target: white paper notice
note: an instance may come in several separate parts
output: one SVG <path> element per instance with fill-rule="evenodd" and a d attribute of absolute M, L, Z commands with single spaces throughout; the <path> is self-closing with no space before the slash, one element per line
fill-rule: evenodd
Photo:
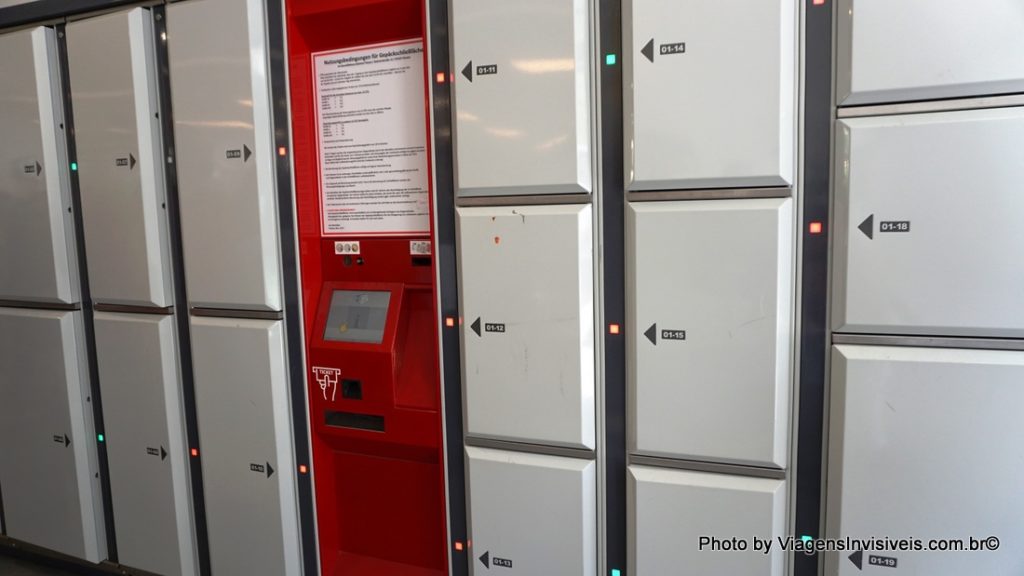
<path fill-rule="evenodd" d="M 423 63 L 423 41 L 417 40 L 375 45 L 314 54 L 313 58 L 319 154 L 322 231 L 323 236 L 409 234 L 429 233 L 429 203 Z"/>

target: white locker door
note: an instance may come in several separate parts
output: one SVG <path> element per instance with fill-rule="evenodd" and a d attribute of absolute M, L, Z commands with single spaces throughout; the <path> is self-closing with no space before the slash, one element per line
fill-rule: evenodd
<path fill-rule="evenodd" d="M 628 473 L 629 528 L 628 537 L 630 574 L 641 576 L 678 575 L 755 576 L 783 576 L 786 556 L 777 539 L 786 537 L 787 515 L 787 484 L 781 480 L 744 477 L 638 466 L 630 466 Z M 702 537 L 745 541 L 747 549 L 716 550 L 712 541 L 702 541 Z M 772 543 L 771 550 L 755 549 L 754 538 Z"/>
<path fill-rule="evenodd" d="M 197 572 L 187 446 L 179 375 L 176 331 L 173 316 L 97 312 L 94 318 L 98 367 L 102 394 L 109 470 L 119 563 L 165 576 L 193 576 Z"/>
<path fill-rule="evenodd" d="M 273 141 L 263 2 L 256 0 L 192 0 L 170 4 L 167 10 L 169 59 L 175 126 L 176 156 L 188 298 L 191 306 L 218 309 L 281 310 L 279 247 Z"/>
<path fill-rule="evenodd" d="M 206 512 L 213 574 L 269 574 L 284 576 L 299 576 L 301 570 L 291 415 L 284 345 L 283 324 L 279 321 L 192 317 L 192 334 L 197 412 L 205 490 Z"/>
<path fill-rule="evenodd" d="M 55 33 L 51 28 L 40 28 L 0 35 L 0 183 L 0 300 L 70 304 L 79 301 L 78 275 L 63 126 L 63 115 Z"/>
<path fill-rule="evenodd" d="M 982 2 L 966 2 L 956 0 L 837 0 L 837 100 L 842 106 L 1024 92 L 1024 10 L 1019 0 L 986 0 Z"/>
<path fill-rule="evenodd" d="M 592 226 L 590 205 L 569 206 L 525 206 L 458 209 L 464 390 L 468 433 L 474 436 L 529 443 L 593 449 L 595 445 L 595 402 Z"/>
<path fill-rule="evenodd" d="M 99 562 L 106 558 L 106 541 L 89 382 L 82 344 L 83 319 L 80 312 L 0 308 L 0 484 L 3 490 L 6 529 L 9 537 L 92 562 Z"/>
<path fill-rule="evenodd" d="M 588 460 L 467 447 L 469 494 L 471 575 L 480 576 L 499 571 L 510 576 L 556 575 L 561 576 L 597 576 L 596 463 Z"/>
<path fill-rule="evenodd" d="M 1020 225 L 1024 207 L 1021 183 L 1024 179 L 1024 107 L 846 119 L 837 124 L 836 152 L 833 329 L 842 332 L 960 336 L 1024 337 L 1024 308 L 1021 304 L 1024 270 L 1018 259 L 1024 251 L 1024 227 Z"/>
<path fill-rule="evenodd" d="M 1020 489 L 1024 471 L 1020 440 L 1024 435 L 1024 421 L 1019 412 L 1024 403 L 1024 352 L 860 346 L 836 346 L 832 352 L 831 419 L 826 535 L 830 538 L 919 538 L 925 547 L 931 539 L 964 539 L 969 547 L 971 538 L 991 544 L 990 537 L 998 538 L 997 550 L 966 551 L 870 552 L 861 555 L 862 571 L 846 554 L 826 554 L 826 574 L 830 576 L 860 576 L 865 573 L 882 574 L 891 570 L 876 563 L 878 558 L 896 560 L 895 573 L 935 576 L 1018 576 L 1024 566 L 1024 490 Z"/>
<path fill-rule="evenodd" d="M 797 79 L 797 3 L 793 0 L 626 0 L 623 4 L 624 34 L 624 108 L 626 185 L 629 190 L 654 190 L 770 186 L 793 184 Z"/>
<path fill-rule="evenodd" d="M 459 196 L 482 196 L 588 192 L 592 191 L 590 13 L 588 0 L 451 0 L 452 18 L 456 144 L 456 185 Z"/>
<path fill-rule="evenodd" d="M 757 199 L 632 203 L 627 210 L 627 309 L 631 319 L 628 334 L 631 451 L 651 456 L 780 468 L 787 467 L 790 423 L 793 277 L 793 203 L 791 199 Z"/>
<path fill-rule="evenodd" d="M 164 191 L 152 22 L 149 9 L 138 8 L 75 22 L 67 25 L 68 55 L 85 238 L 91 293 L 94 302 L 145 306 L 166 307 L 173 304 L 172 283 L 169 257 L 166 203 Z"/>

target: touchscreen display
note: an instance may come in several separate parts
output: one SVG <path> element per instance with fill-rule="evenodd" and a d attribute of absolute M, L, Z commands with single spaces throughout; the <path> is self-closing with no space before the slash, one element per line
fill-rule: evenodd
<path fill-rule="evenodd" d="M 335 290 L 332 295 L 327 322 L 323 338 L 328 341 L 381 344 L 383 338 L 390 299 L 390 291 L 369 291 Z"/>

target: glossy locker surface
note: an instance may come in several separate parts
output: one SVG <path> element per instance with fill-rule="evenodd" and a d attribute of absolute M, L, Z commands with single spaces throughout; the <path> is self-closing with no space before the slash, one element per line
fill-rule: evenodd
<path fill-rule="evenodd" d="M 543 574 L 566 576 L 597 576 L 596 463 L 588 460 L 467 447 L 469 489 L 471 574 L 477 576 L 499 571 L 510 576 L 533 576 Z"/>
<path fill-rule="evenodd" d="M 81 312 L 0 308 L 0 474 L 7 536 L 94 563 L 105 559 L 107 552 L 88 374 L 81 342 L 83 329 Z"/>
<path fill-rule="evenodd" d="M 837 100 L 840 105 L 853 105 L 1024 92 L 1024 13 L 1020 0 L 987 0 L 983 2 L 963 2 L 956 0 L 837 0 Z"/>
<path fill-rule="evenodd" d="M 1024 333 L 1024 308 L 1019 304 L 1024 272 L 1018 261 L 1024 249 L 1024 234 L 1019 215 L 1024 212 L 1020 183 L 1024 178 L 1024 107 L 847 119 L 839 122 L 836 129 L 834 278 L 833 283 L 833 329 L 840 332 L 958 336 L 1023 337 Z"/>
<path fill-rule="evenodd" d="M 169 4 L 167 11 L 169 60 L 175 127 L 176 156 L 188 298 L 191 306 L 218 309 L 281 310 L 279 242 L 267 56 L 263 2 L 256 0 L 191 0 Z"/>
<path fill-rule="evenodd" d="M 724 200 L 633 203 L 627 207 L 627 308 L 631 319 L 628 337 L 630 449 L 636 453 L 662 457 L 783 468 L 787 467 L 790 426 L 793 276 L 793 202 L 789 199 Z"/>
<path fill-rule="evenodd" d="M 876 555 L 896 559 L 898 573 L 943 576 L 982 574 L 989 576 L 1017 576 L 1024 565 L 1024 549 L 1015 543 L 1024 541 L 1024 491 L 1020 490 L 1024 469 L 1018 438 L 1024 437 L 1024 421 L 1020 417 L 1020 407 L 1024 402 L 1024 353 L 1003 351 L 845 346 L 833 347 L 831 397 L 832 406 L 828 487 L 827 537 L 876 537 L 932 539 L 986 539 L 994 535 L 1000 542 L 998 550 L 949 552 L 931 551 L 887 551 Z M 872 553 L 863 556 L 863 573 L 845 555 L 827 554 L 824 573 L 833 576 L 857 576 L 870 570 L 882 574 L 883 568 L 870 565 Z"/>
<path fill-rule="evenodd" d="M 212 570 L 214 574 L 267 574 L 297 576 L 301 571 L 291 414 L 287 380 L 283 327 L 281 321 L 193 317 L 192 328 L 196 399 Z"/>
<path fill-rule="evenodd" d="M 0 35 L 0 121 L 0 269 L 0 300 L 69 304 L 79 301 L 77 262 L 68 178 L 65 166 L 67 161 L 55 32 L 51 28 L 40 27 L 27 30 Z"/>
<path fill-rule="evenodd" d="M 776 539 L 786 537 L 786 483 L 780 480 L 744 477 L 638 466 L 630 466 L 628 472 L 629 529 L 629 574 L 658 575 L 681 574 L 745 576 L 783 576 L 786 555 Z M 710 541 L 701 549 L 701 537 L 714 537 L 720 540 L 744 539 L 747 550 L 714 550 Z M 766 554 L 764 550 L 754 550 L 753 538 L 772 541 L 772 549 Z"/>
<path fill-rule="evenodd" d="M 75 134 L 91 295 L 96 303 L 164 307 L 173 305 L 172 284 L 169 257 L 166 200 L 164 192 L 152 20 L 149 9 L 136 9 L 73 22 L 67 26 L 69 70 L 75 121 Z"/>
<path fill-rule="evenodd" d="M 784 186 L 793 184 L 796 125 L 797 3 L 793 0 L 732 0 L 728 2 L 708 2 L 704 0 L 626 0 L 623 4 L 624 36 L 624 110 L 626 187 L 630 190 L 658 190 L 705 188 Z"/>
<path fill-rule="evenodd" d="M 590 192 L 592 187 L 590 17 L 588 0 L 452 0 L 453 75 L 457 162 L 456 187 L 459 196 L 476 196 Z"/>
<path fill-rule="evenodd" d="M 185 434 L 174 316 L 167 315 L 124 314 L 97 312 L 94 318 L 98 365 L 103 402 L 105 432 L 119 563 L 166 576 L 185 576 L 198 574 L 188 467 L 188 449 Z"/>
<path fill-rule="evenodd" d="M 464 392 L 468 435 L 530 443 L 585 448 L 595 447 L 595 404 L 592 223 L 590 205 L 459 208 L 457 220 L 459 240 Z"/>

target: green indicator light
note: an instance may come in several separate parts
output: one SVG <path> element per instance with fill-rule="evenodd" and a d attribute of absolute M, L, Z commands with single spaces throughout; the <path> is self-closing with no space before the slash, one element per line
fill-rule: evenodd
<path fill-rule="evenodd" d="M 618 569 L 612 569 L 611 572 L 611 576 L 621 576 L 621 571 Z M 612 58 L 614 59 L 613 55 Z"/>
<path fill-rule="evenodd" d="M 611 66 L 615 65 L 617 61 L 617 54 L 611 53 L 606 55 L 606 65 Z M 612 576 L 618 576 L 614 571 Z"/>
<path fill-rule="evenodd" d="M 103 434 L 98 434 L 98 441 L 102 443 L 103 441 L 104 443 L 105 438 Z"/>
<path fill-rule="evenodd" d="M 71 165 L 71 169 L 72 171 L 76 171 L 78 170 L 78 166 L 76 162 L 72 162 Z"/>
<path fill-rule="evenodd" d="M 804 542 L 809 542 L 813 540 L 814 539 L 813 537 L 808 535 L 805 535 L 801 537 L 801 540 Z"/>

